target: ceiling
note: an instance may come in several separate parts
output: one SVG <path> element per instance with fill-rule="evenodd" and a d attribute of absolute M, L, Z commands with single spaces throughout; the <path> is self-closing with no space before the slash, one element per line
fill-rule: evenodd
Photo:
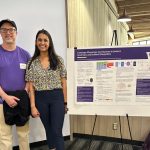
<path fill-rule="evenodd" d="M 134 31 L 134 39 L 145 38 L 145 37 L 150 38 L 150 0 L 115 0 L 116 5 L 118 10 L 118 14 L 120 15 L 124 12 L 123 11 L 125 7 L 127 13 L 130 18 L 131 16 L 132 21 L 127 23 L 130 28 L 132 24 L 132 27 Z"/>

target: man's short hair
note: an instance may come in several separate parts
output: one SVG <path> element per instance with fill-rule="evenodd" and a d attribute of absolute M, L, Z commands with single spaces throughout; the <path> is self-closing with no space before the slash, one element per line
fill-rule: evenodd
<path fill-rule="evenodd" d="M 9 23 L 14 27 L 15 27 L 16 31 L 17 29 L 17 27 L 15 22 L 9 19 L 3 19 L 5 20 L 1 20 L 0 23 L 0 29 L 1 27 L 4 23 Z"/>

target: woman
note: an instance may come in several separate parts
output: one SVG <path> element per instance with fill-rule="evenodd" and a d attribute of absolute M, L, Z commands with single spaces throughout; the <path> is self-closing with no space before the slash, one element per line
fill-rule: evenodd
<path fill-rule="evenodd" d="M 44 126 L 46 133 L 47 140 L 50 150 L 64 150 L 64 141 L 62 133 L 62 130 L 64 118 L 64 114 L 66 110 L 64 109 L 67 103 L 67 97 L 66 76 L 67 76 L 65 67 L 62 58 L 56 54 L 54 48 L 52 39 L 50 35 L 46 30 L 43 29 L 39 31 L 38 32 L 36 36 L 35 46 L 35 50 L 34 54 L 32 58 L 29 62 L 27 68 L 26 75 L 26 79 L 29 83 L 30 90 L 31 112 L 33 117 L 40 117 L 41 120 Z"/>

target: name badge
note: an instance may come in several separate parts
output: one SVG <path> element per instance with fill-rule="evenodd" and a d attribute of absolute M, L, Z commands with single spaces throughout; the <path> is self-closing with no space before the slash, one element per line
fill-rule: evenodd
<path fill-rule="evenodd" d="M 20 63 L 20 69 L 26 69 L 26 64 L 22 63 Z"/>

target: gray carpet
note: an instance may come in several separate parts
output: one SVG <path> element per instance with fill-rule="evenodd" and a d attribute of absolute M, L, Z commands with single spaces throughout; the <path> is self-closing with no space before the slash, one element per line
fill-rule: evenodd
<path fill-rule="evenodd" d="M 132 146 L 128 144 L 123 144 L 123 145 L 119 143 L 111 142 L 104 141 L 94 140 L 90 143 L 91 142 L 87 139 L 81 138 L 74 138 L 73 141 L 67 140 L 65 142 L 65 150 L 137 150 L 142 150 L 142 147 L 140 146 Z M 49 150 L 47 146 L 45 145 L 41 145 L 43 146 L 34 147 L 36 148 L 31 148 L 31 150 Z M 89 149 L 89 145 L 90 145 L 90 149 Z"/>

